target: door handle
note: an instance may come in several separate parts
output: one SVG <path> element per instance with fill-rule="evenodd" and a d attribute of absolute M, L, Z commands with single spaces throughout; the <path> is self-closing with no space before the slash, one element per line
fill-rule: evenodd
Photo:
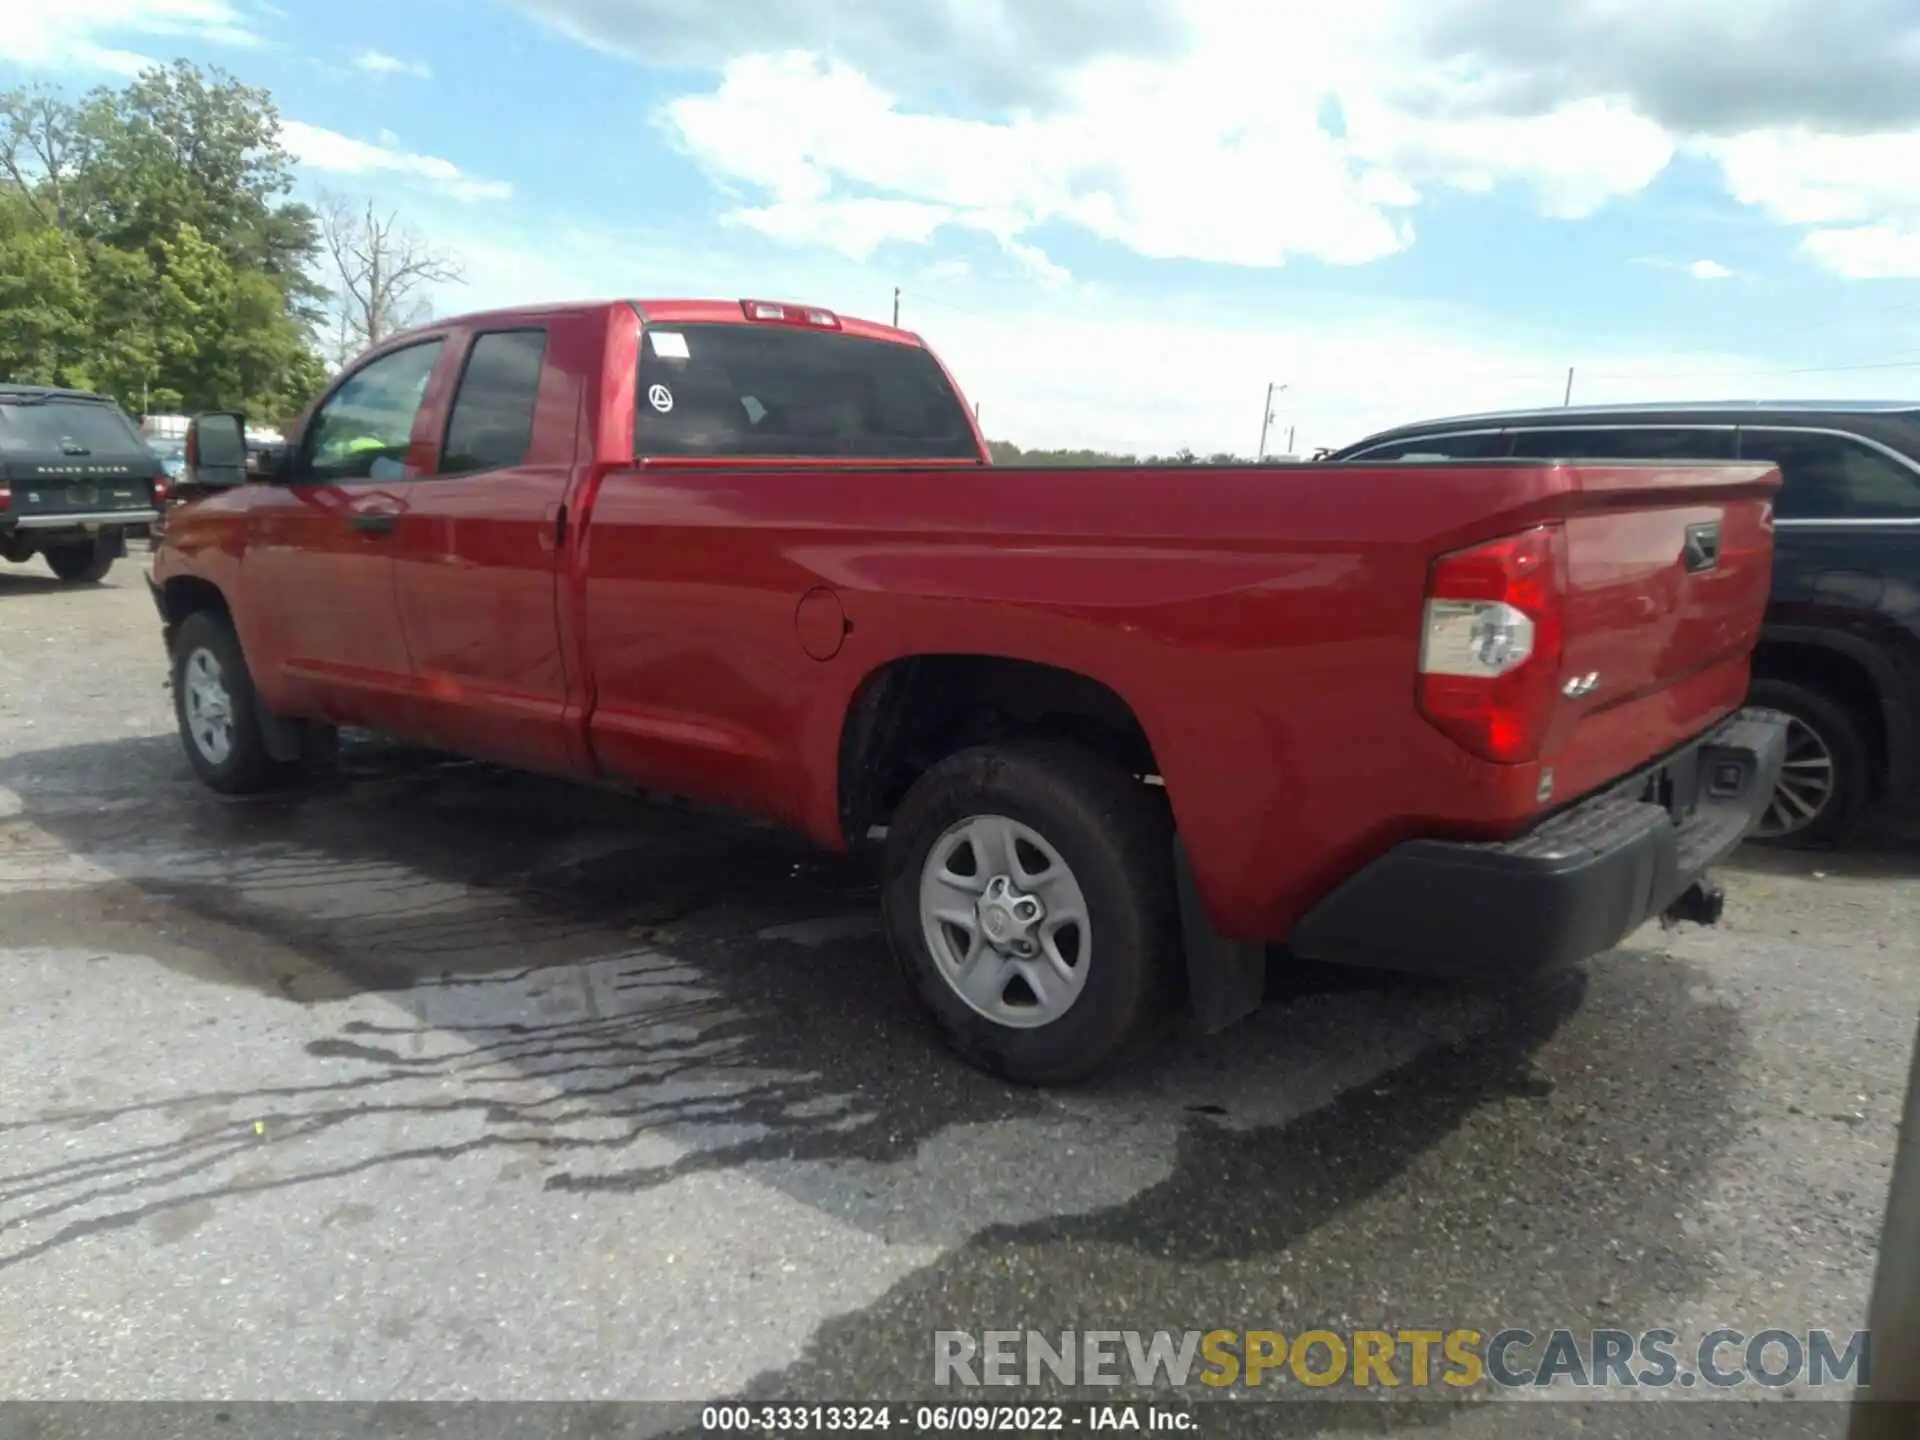
<path fill-rule="evenodd" d="M 398 517 L 393 513 L 372 512 L 355 515 L 352 520 L 353 528 L 358 532 L 372 534 L 389 534 L 396 528 Z"/>

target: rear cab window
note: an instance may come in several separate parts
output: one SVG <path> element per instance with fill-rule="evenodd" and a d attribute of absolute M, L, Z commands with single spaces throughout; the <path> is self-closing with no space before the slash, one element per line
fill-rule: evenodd
<path fill-rule="evenodd" d="M 777 459 L 981 460 L 980 451 L 962 402 L 930 352 L 918 346 L 827 331 L 770 324 L 653 322 L 643 332 L 637 376 L 635 456 Z"/>

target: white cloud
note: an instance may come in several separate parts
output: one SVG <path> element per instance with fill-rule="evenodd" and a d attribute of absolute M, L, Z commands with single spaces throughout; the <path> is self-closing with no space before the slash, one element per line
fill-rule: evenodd
<path fill-rule="evenodd" d="M 1816 264 L 1847 279 L 1920 277 L 1920 130 L 1840 135 L 1799 126 L 1766 129 L 1701 143 L 1699 149 L 1719 163 L 1729 190 L 1738 199 L 1787 224 L 1807 228 L 1801 249 Z"/>
<path fill-rule="evenodd" d="M 912 201 L 875 198 L 856 198 L 805 202 L 777 202 L 763 207 L 735 209 L 725 219 L 785 242 L 821 245 L 861 261 L 870 257 L 881 244 L 895 239 L 925 244 L 939 228 L 956 217 L 950 208 Z"/>
<path fill-rule="evenodd" d="M 509 182 L 474 177 L 446 159 L 374 144 L 298 121 L 285 121 L 282 128 L 282 143 L 301 165 L 314 170 L 343 174 L 387 173 L 426 181 L 440 194 L 458 201 L 506 200 L 513 195 Z"/>
<path fill-rule="evenodd" d="M 401 74 L 423 79 L 432 77 L 431 67 L 424 62 L 404 60 L 377 50 L 368 49 L 355 58 L 353 65 L 359 70 L 376 75 Z"/>
<path fill-rule="evenodd" d="M 263 43 L 236 7 L 221 0 L 9 0 L 0 27 L 0 59 L 28 68 L 54 70 L 97 71 L 130 76 L 158 62 L 154 58 L 111 42 L 159 40 L 170 51 L 181 39 L 245 48 Z"/>
<path fill-rule="evenodd" d="M 1732 278 L 1736 272 L 1719 262 L 1709 259 L 1702 259 L 1692 262 L 1687 268 L 1689 274 L 1695 279 L 1707 281 L 1722 280 Z"/>
<path fill-rule="evenodd" d="M 1841 135 L 1796 128 L 1756 130 L 1727 139 L 1703 142 L 1700 148 L 1720 163 L 1728 186 L 1736 198 L 1788 223 L 1809 226 L 1869 222 L 1892 211 L 1920 213 L 1920 131 Z"/>
<path fill-rule="evenodd" d="M 926 89 L 994 109 L 1030 108 L 1053 101 L 1060 78 L 1100 55 L 1162 56 L 1180 49 L 1186 37 L 1185 0 L 830 0 L 717 0 L 703 4 L 680 0 L 515 0 L 527 16 L 595 49 L 670 70 L 711 70 L 742 54 L 804 50 L 830 55 L 910 90 Z"/>
<path fill-rule="evenodd" d="M 1680 104 L 1669 82 L 1709 29 L 1610 0 L 1585 6 L 1579 25 L 1612 33 L 1647 74 L 1605 87 L 1548 83 L 1566 63 L 1512 7 L 1479 13 L 1462 0 L 1357 0 L 1341 8 L 1300 0 L 1182 0 L 1187 43 L 1154 58 L 1093 56 L 1058 67 L 1051 106 L 996 118 L 946 113 L 895 93 L 831 48 L 731 55 L 712 88 L 669 103 L 662 118 L 681 146 L 738 198 L 733 219 L 788 240 L 867 257 L 889 241 L 923 245 L 945 226 L 978 231 L 1039 262 L 1037 230 L 1066 223 L 1151 258 L 1270 268 L 1300 256 L 1348 266 L 1378 261 L 1412 246 L 1421 203 L 1443 193 L 1519 192 L 1545 217 L 1576 220 L 1649 187 L 1682 151 L 1716 162 L 1729 193 L 1774 221 L 1807 231 L 1804 254 L 1843 277 L 1907 272 L 1903 236 L 1920 232 L 1920 127 L 1855 134 L 1798 124 L 1708 131 L 1714 113 Z M 1805 26 L 1807 0 L 1776 0 L 1780 22 L 1860 68 L 1860 36 Z M 1761 57 L 1750 45 L 1727 73 L 1745 87 L 1720 120 L 1756 112 Z M 1801 85 L 1782 107 L 1819 115 L 1842 101 L 1831 87 Z M 1504 48 L 1490 43 L 1496 11 L 1511 32 Z M 1817 71 L 1824 61 L 1817 47 L 1795 65 Z M 1920 50 L 1920 34 L 1893 43 Z"/>
<path fill-rule="evenodd" d="M 1285 383 L 1269 448 L 1278 453 L 1293 428 L 1295 452 L 1344 444 L 1376 429 L 1422 417 L 1561 401 L 1569 363 L 1575 365 L 1577 402 L 1704 398 L 1788 390 L 1804 397 L 1858 390 L 1858 374 L 1785 376 L 1776 360 L 1650 343 L 1585 345 L 1575 353 L 1506 316 L 1401 302 L 1238 311 L 1191 299 L 1180 303 L 986 281 L 943 262 L 903 284 L 901 324 L 927 338 L 946 360 L 992 436 L 1030 446 L 1092 447 L 1138 453 L 1252 451 L 1257 443 L 1260 405 L 1268 380 Z M 765 249 L 743 236 L 737 244 L 712 245 L 542 216 L 539 231 L 518 234 L 490 225 L 437 225 L 434 238 L 462 258 L 468 283 L 442 294 L 444 308 L 466 310 L 553 300 L 679 294 L 738 296 L 763 294 L 771 285 Z M 881 321 L 890 319 L 894 278 L 864 264 L 821 251 L 779 269 L 779 296 Z"/>
<path fill-rule="evenodd" d="M 1805 237 L 1802 248 L 1817 264 L 1847 279 L 1920 279 L 1920 222 L 1911 228 L 1877 225 L 1817 230 Z"/>
<path fill-rule="evenodd" d="M 679 143 L 718 179 L 763 203 L 742 205 L 735 218 L 753 225 L 767 208 L 778 217 L 761 228 L 864 256 L 889 239 L 922 244 L 940 225 L 962 226 L 1031 249 L 1035 229 L 1066 222 L 1149 257 L 1267 268 L 1301 255 L 1344 266 L 1382 259 L 1414 243 L 1413 210 L 1435 188 L 1485 192 L 1507 184 L 1530 188 L 1545 214 L 1576 218 L 1646 186 L 1672 159 L 1675 144 L 1665 131 L 1614 99 L 1588 97 L 1527 118 L 1472 112 L 1473 80 L 1415 66 L 1391 38 L 1407 0 L 1361 0 L 1345 9 L 1285 2 L 1257 11 L 1231 0 L 1187 0 L 1193 43 L 1170 59 L 1093 59 L 1060 79 L 1057 107 L 992 121 L 916 110 L 847 63 L 805 51 L 735 56 L 711 91 L 670 102 L 662 118 Z M 876 200 L 893 208 L 846 211 L 849 204 Z"/>

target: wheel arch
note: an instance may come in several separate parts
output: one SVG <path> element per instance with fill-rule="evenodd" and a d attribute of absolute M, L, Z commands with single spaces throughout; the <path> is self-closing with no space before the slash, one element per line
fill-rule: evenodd
<path fill-rule="evenodd" d="M 1016 739 L 1070 740 L 1138 775 L 1158 779 L 1159 769 L 1148 734 L 1132 706 L 1113 687 L 1085 673 L 1046 663 L 984 653 L 924 653 L 893 658 L 868 673 L 857 686 L 843 716 L 837 756 L 838 815 L 843 838 L 857 845 L 874 825 L 881 824 L 918 776 L 946 756 L 975 744 Z"/>
<path fill-rule="evenodd" d="M 1910 794 L 1916 783 L 1916 721 L 1905 685 L 1894 662 L 1881 647 L 1858 637 L 1815 627 L 1767 627 L 1755 649 L 1751 666 L 1752 678 L 1791 681 L 1816 689 L 1853 710 L 1863 721 L 1879 777 L 1891 792 Z"/>
<path fill-rule="evenodd" d="M 231 608 L 223 591 L 212 582 L 196 575 L 181 575 L 169 578 L 158 587 L 160 610 L 169 641 L 176 628 L 191 615 L 211 609 L 232 619 Z"/>

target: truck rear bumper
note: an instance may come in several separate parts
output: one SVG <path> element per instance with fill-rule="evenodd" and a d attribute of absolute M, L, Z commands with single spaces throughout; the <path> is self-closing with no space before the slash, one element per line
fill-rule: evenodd
<path fill-rule="evenodd" d="M 1731 720 L 1650 768 L 1546 820 L 1522 838 L 1493 844 L 1418 840 L 1400 845 L 1341 885 L 1303 918 L 1288 943 L 1295 954 L 1318 960 L 1462 977 L 1508 979 L 1582 960 L 1613 947 L 1646 920 L 1669 911 L 1708 869 L 1740 844 L 1773 791 L 1785 752 L 1784 726 L 1776 719 L 1748 714 Z"/>

